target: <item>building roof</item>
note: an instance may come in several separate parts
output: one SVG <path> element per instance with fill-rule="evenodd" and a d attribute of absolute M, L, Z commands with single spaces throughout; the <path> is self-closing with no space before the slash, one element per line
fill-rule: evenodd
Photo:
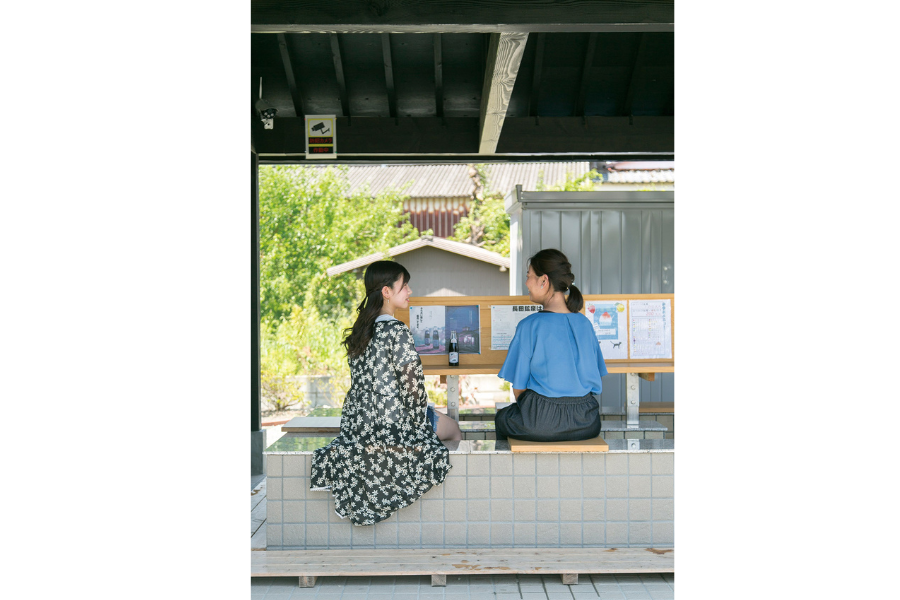
<path fill-rule="evenodd" d="M 451 198 L 468 200 L 472 195 L 474 184 L 469 175 L 469 166 L 465 164 L 435 164 L 427 165 L 348 165 L 347 175 L 351 193 L 356 193 L 368 185 L 371 193 L 376 194 L 388 188 L 398 189 L 411 182 L 403 193 L 413 199 L 437 200 Z M 517 184 L 521 184 L 524 191 L 536 191 L 542 173 L 544 186 L 551 186 L 565 181 L 568 172 L 574 179 L 590 171 L 590 162 L 576 162 L 544 162 L 493 164 L 487 165 L 489 192 L 499 192 L 504 196 L 514 189 Z M 608 163 L 602 171 L 604 184 L 674 183 L 674 166 L 672 162 L 640 162 L 628 162 Z M 323 169 L 325 166 L 312 166 L 308 169 Z"/>
<path fill-rule="evenodd" d="M 457 254 L 499 266 L 503 270 L 510 268 L 510 259 L 494 252 L 482 249 L 472 245 L 436 237 L 424 236 L 416 240 L 390 248 L 387 252 L 388 256 L 392 257 L 424 247 L 430 247 Z M 386 259 L 385 254 L 379 252 L 331 267 L 326 272 L 328 276 L 333 276 L 359 268 L 367 266 L 376 261 Z"/>
<path fill-rule="evenodd" d="M 412 198 L 470 198 L 475 185 L 469 175 L 470 167 L 466 164 L 435 164 L 431 165 L 349 165 L 347 174 L 351 193 L 356 193 L 368 183 L 371 193 L 376 194 L 387 188 L 400 188 L 410 181 L 414 183 L 403 192 Z M 536 191 L 540 174 L 543 170 L 543 183 L 548 186 L 564 180 L 568 171 L 576 178 L 590 171 L 590 162 L 541 162 L 535 163 L 512 163 L 487 165 L 490 191 L 497 191 L 505 195 L 518 184 L 522 184 L 524 191 Z M 313 166 L 305 168 L 321 169 L 325 166 Z"/>

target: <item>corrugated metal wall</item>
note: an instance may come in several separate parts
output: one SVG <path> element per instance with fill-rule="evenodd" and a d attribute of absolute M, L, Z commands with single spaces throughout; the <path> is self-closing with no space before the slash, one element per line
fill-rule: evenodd
<path fill-rule="evenodd" d="M 524 284 L 528 258 L 543 248 L 558 248 L 568 257 L 573 266 L 574 284 L 585 294 L 674 293 L 674 192 L 565 192 L 545 193 L 513 192 L 507 200 L 507 207 L 513 223 L 512 260 L 516 263 L 512 271 L 517 279 L 514 293 L 527 294 Z M 610 375 L 604 378 L 604 389 L 600 399 L 602 412 L 609 414 L 624 414 L 625 400 L 624 375 Z M 674 402 L 674 374 L 660 374 L 654 382 L 641 381 L 641 402 Z"/>

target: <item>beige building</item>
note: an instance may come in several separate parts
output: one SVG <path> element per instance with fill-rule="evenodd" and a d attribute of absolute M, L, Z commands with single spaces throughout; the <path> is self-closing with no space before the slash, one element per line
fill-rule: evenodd
<path fill-rule="evenodd" d="M 415 296 L 509 295 L 509 271 L 510 259 L 499 254 L 467 244 L 430 236 L 424 237 L 389 249 L 387 255 L 406 267 L 411 276 L 410 285 Z M 370 263 L 387 258 L 384 253 L 376 253 L 329 268 L 326 274 L 333 276 L 350 271 L 356 272 L 361 278 Z"/>

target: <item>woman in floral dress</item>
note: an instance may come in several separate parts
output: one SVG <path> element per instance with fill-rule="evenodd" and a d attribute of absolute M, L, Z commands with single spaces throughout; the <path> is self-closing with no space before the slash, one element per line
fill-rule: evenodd
<path fill-rule="evenodd" d="M 394 310 L 409 306 L 409 272 L 400 264 L 390 261 L 377 261 L 369 266 L 365 274 L 366 297 L 358 308 L 358 318 L 343 342 L 347 349 L 351 373 L 351 386 L 343 405 L 340 434 L 329 445 L 314 451 L 311 470 L 311 490 L 331 490 L 335 501 L 335 511 L 342 518 L 349 517 L 353 525 L 372 525 L 390 517 L 394 512 L 413 503 L 433 486 L 442 484 L 450 468 L 448 451 L 440 439 L 461 439 L 460 429 L 454 420 L 434 412 L 427 405 L 423 369 L 408 326 L 393 317 Z"/>

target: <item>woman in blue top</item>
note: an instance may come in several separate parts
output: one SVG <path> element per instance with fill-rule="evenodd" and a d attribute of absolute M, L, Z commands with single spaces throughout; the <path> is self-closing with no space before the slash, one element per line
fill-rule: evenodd
<path fill-rule="evenodd" d="M 584 304 L 582 294 L 573 284 L 574 279 L 568 259 L 558 250 L 545 248 L 530 258 L 526 283 L 531 301 L 542 305 L 543 309 L 522 320 L 518 325 L 499 376 L 512 384 L 517 402 L 498 411 L 495 420 L 498 439 L 511 438 L 532 441 L 584 440 L 597 437 L 600 433 L 599 405 L 593 395 L 602 391 L 601 377 L 608 373 L 590 320 L 579 312 Z"/>

